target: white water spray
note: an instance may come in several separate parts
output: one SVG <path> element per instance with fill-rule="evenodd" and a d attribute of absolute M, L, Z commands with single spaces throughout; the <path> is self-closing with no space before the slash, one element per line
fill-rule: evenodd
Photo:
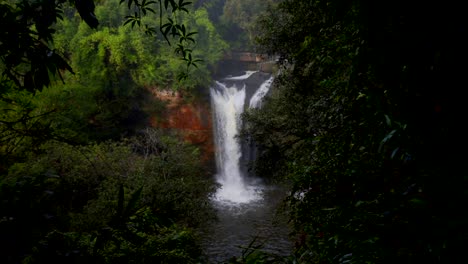
<path fill-rule="evenodd" d="M 227 87 L 220 82 L 216 82 L 217 88 L 210 88 L 212 102 L 214 109 L 215 134 L 216 146 L 216 160 L 218 172 L 217 179 L 221 186 L 215 198 L 220 201 L 226 201 L 236 203 L 246 203 L 259 198 L 254 189 L 248 186 L 244 181 L 239 163 L 242 154 L 240 144 L 237 137 L 241 124 L 240 117 L 244 109 L 245 95 L 245 86 L 239 89 L 235 86 L 231 87 Z"/>
<path fill-rule="evenodd" d="M 262 83 L 259 89 L 255 92 L 250 101 L 249 106 L 251 108 L 256 108 L 261 107 L 262 101 L 264 97 L 268 92 L 271 85 L 273 81 L 273 77 L 272 75 L 269 79 Z"/>
<path fill-rule="evenodd" d="M 240 162 L 242 154 L 242 150 L 241 145 L 237 136 L 241 127 L 241 116 L 244 110 L 246 99 L 246 89 L 245 84 L 240 88 L 234 84 L 228 87 L 225 83 L 216 82 L 214 87 L 210 88 L 211 99 L 212 103 L 215 132 L 216 157 L 217 173 L 216 177 L 218 182 L 221 186 L 215 197 L 218 202 L 222 202 L 238 204 L 247 203 L 261 199 L 260 186 L 246 182 L 241 169 Z M 263 82 L 250 101 L 249 107 L 260 107 L 262 98 L 265 96 L 272 82 L 273 77 Z M 241 81 L 250 77 L 255 71 L 247 71 L 245 75 L 225 78 L 224 80 L 230 80 Z"/>
<path fill-rule="evenodd" d="M 226 80 L 244 80 L 248 78 L 253 74 L 259 71 L 246 71 L 245 74 L 240 76 L 236 76 L 232 77 L 232 76 L 224 78 Z"/>

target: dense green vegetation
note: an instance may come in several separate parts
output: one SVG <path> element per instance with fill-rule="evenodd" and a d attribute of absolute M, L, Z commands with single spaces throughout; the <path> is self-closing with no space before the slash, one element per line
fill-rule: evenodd
<path fill-rule="evenodd" d="M 209 68 L 214 66 L 228 46 L 220 37 L 203 7 L 194 10 L 187 1 L 138 2 L 134 1 L 98 1 L 94 7 L 93 1 L 5 1 L 1 1 L 0 66 L 2 73 L 0 84 L 0 263 L 42 263 L 46 262 L 75 263 L 195 263 L 201 260 L 202 253 L 192 228 L 213 218 L 208 201 L 216 186 L 207 175 L 198 149 L 181 142 L 177 134 L 146 128 L 148 115 L 158 115 L 165 106 L 150 95 L 151 89 L 190 89 L 210 83 Z"/>
<path fill-rule="evenodd" d="M 253 136 L 262 149 L 255 166 L 258 175 L 289 181 L 292 190 L 287 202 L 298 239 L 293 263 L 460 263 L 468 260 L 462 246 L 467 244 L 467 216 L 464 212 L 468 199 L 467 184 L 468 176 L 463 152 L 466 148 L 463 101 L 464 74 L 467 66 L 462 64 L 468 57 L 466 35 L 467 29 L 460 6 L 445 4 L 430 4 L 412 5 L 404 1 L 343 1 L 339 0 L 317 1 L 285 0 L 260 19 L 260 34 L 258 41 L 265 52 L 281 56 L 281 73 L 276 80 L 273 92 L 264 107 L 247 113 L 244 118 L 249 124 L 246 132 Z"/>
<path fill-rule="evenodd" d="M 22 163 L 16 163 L 2 179 L 0 193 L 2 219 L 0 223 L 2 263 L 38 263 L 51 262 L 81 263 L 88 261 L 96 263 L 195 263 L 201 257 L 201 250 L 195 241 L 194 234 L 189 228 L 209 219 L 211 214 L 206 199 L 214 190 L 214 185 L 204 174 L 196 149 L 180 142 L 176 138 L 165 136 L 155 130 L 145 130 L 140 135 L 123 142 L 106 142 L 84 146 L 74 146 L 64 143 L 51 141 L 41 147 L 42 154 L 33 156 Z"/>
<path fill-rule="evenodd" d="M 291 184 L 291 193 L 285 204 L 296 232 L 296 250 L 288 259 L 274 260 L 258 251 L 239 258 L 240 263 L 460 263 L 468 261 L 463 246 L 467 244 L 467 169 L 465 165 L 466 134 L 463 90 L 468 58 L 467 27 L 461 6 L 426 3 L 414 6 L 403 1 L 305 1 L 199 0 L 190 5 L 185 1 L 55 0 L 23 1 L 1 0 L 0 5 L 0 172 L 0 263 L 84 262 L 103 263 L 202 263 L 201 252 L 192 228 L 211 219 L 212 213 L 207 201 L 217 186 L 205 177 L 197 148 L 179 142 L 177 135 L 146 128 L 148 115 L 157 115 L 165 105 L 150 96 L 151 89 L 183 89 L 190 91 L 208 84 L 213 70 L 226 50 L 254 50 L 252 40 L 257 39 L 259 51 L 280 56 L 280 73 L 264 107 L 244 113 L 245 131 L 259 146 L 259 155 L 254 167 L 257 175 Z M 270 10 L 255 21 L 268 4 Z"/>
<path fill-rule="evenodd" d="M 165 106 L 151 95 L 152 89 L 183 90 L 187 93 L 211 83 L 211 73 L 226 50 L 251 48 L 246 37 L 251 27 L 242 18 L 246 10 L 253 12 L 262 8 L 258 3 L 253 10 L 240 5 L 242 1 L 180 1 L 58 0 L 54 1 L 2 0 L 0 4 L 0 72 L 0 247 L 2 263 L 40 263 L 53 261 L 71 263 L 191 263 L 201 261 L 202 252 L 192 229 L 213 217 L 208 200 L 216 187 L 206 176 L 197 148 L 180 143 L 177 134 L 147 129 L 149 116 L 159 115 Z M 253 14 L 249 13 L 249 23 L 253 22 Z"/>
<path fill-rule="evenodd" d="M 47 137 L 84 143 L 90 140 L 117 139 L 123 134 L 128 134 L 146 125 L 146 115 L 158 113 L 158 102 L 146 102 L 151 89 L 189 89 L 199 86 L 205 86 L 210 80 L 209 68 L 214 66 L 228 46 L 218 35 L 205 9 L 200 8 L 189 14 L 177 14 L 178 20 L 199 33 L 191 36 L 198 42 L 188 41 L 188 47 L 178 46 L 185 41 L 167 36 L 173 43 L 169 47 L 163 34 L 148 36 L 142 28 L 125 25 L 125 16 L 130 13 L 126 5 L 120 6 L 117 0 L 101 1 L 94 11 L 100 19 L 98 29 L 92 29 L 83 21 L 74 8 L 64 5 L 62 13 L 45 13 L 38 17 L 17 16 L 16 13 L 29 14 L 40 7 L 31 6 L 29 11 L 19 5 L 15 8 L 6 2 L 0 6 L 8 11 L 2 21 L 6 28 L 18 28 L 18 33 L 7 31 L 2 35 L 2 89 L 0 105 L 2 110 L 2 125 L 0 129 L 2 156 L 8 159 L 27 148 L 33 148 L 36 144 L 35 140 L 43 141 Z M 197 67 L 186 68 L 187 63 L 173 49 L 192 49 L 193 59 L 202 55 L 204 63 Z M 144 25 L 157 26 L 158 14 L 149 13 L 140 19 Z M 55 24 L 49 21 L 44 25 L 42 16 L 56 16 L 64 17 Z M 37 35 L 33 29 L 40 26 L 48 28 L 43 35 Z M 176 80 L 187 68 L 190 78 Z M 18 37 L 22 38 L 20 47 L 15 47 Z M 45 86 L 51 87 L 42 91 Z M 19 25 L 25 27 L 20 30 Z"/>

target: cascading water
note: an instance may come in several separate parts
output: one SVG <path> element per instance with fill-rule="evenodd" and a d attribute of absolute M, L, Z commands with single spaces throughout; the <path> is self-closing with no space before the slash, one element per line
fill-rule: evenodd
<path fill-rule="evenodd" d="M 281 188 L 261 184 L 246 173 L 244 164 L 249 158 L 249 146 L 243 145 L 237 136 L 242 126 L 241 115 L 247 107 L 254 108 L 261 107 L 262 100 L 267 93 L 274 77 L 265 78 L 266 74 L 247 71 L 244 75 L 225 78 L 217 82 L 210 88 L 213 116 L 217 170 L 216 179 L 220 186 L 213 200 L 214 205 L 217 210 L 218 221 L 207 226 L 201 231 L 204 248 L 209 263 L 226 263 L 227 259 L 237 256 L 243 251 L 238 247 L 249 245 L 255 237 L 257 241 L 263 244 L 262 249 L 272 254 L 281 255 L 288 255 L 292 246 L 288 238 L 289 231 L 285 220 L 279 216 L 275 215 L 275 209 L 286 194 Z"/>
<path fill-rule="evenodd" d="M 229 87 L 219 82 L 216 82 L 217 88 L 210 89 L 212 101 L 214 108 L 215 133 L 217 173 L 217 179 L 221 186 L 215 198 L 221 201 L 228 201 L 236 203 L 245 203 L 259 198 L 254 189 L 247 185 L 242 176 L 240 167 L 241 147 L 236 137 L 239 131 L 241 124 L 240 117 L 244 109 L 245 95 L 245 85 L 240 89 L 235 86 Z"/>
<path fill-rule="evenodd" d="M 246 98 L 246 87 L 244 83 L 240 89 L 235 83 L 228 87 L 226 84 L 217 81 L 215 86 L 210 89 L 212 103 L 214 115 L 216 152 L 217 176 L 217 180 L 221 186 L 216 196 L 216 200 L 221 202 L 242 203 L 246 203 L 261 199 L 260 186 L 254 186 L 246 181 L 241 169 L 240 164 L 242 153 L 241 145 L 237 137 L 241 127 L 241 115 L 244 111 Z M 273 76 L 261 85 L 250 101 L 250 106 L 258 107 L 261 100 L 268 90 Z M 225 78 L 224 80 L 235 81 L 241 81 L 250 77 L 256 71 L 247 71 L 245 75 Z"/>
<path fill-rule="evenodd" d="M 244 80 L 248 78 L 252 75 L 258 71 L 246 71 L 244 75 L 238 76 L 230 76 L 223 79 L 225 80 Z"/>
<path fill-rule="evenodd" d="M 250 101 L 249 106 L 251 108 L 256 108 L 261 107 L 261 104 L 264 97 L 268 92 L 271 85 L 273 81 L 273 77 L 272 75 L 269 79 L 262 83 L 260 87 L 255 93 L 252 97 Z"/>

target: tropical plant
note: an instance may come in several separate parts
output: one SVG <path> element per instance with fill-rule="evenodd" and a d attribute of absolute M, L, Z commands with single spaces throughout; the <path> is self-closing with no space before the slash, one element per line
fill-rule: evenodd
<path fill-rule="evenodd" d="M 194 148 L 154 130 L 145 130 L 138 136 L 125 142 L 110 142 L 80 147 L 52 141 L 44 147 L 44 154 L 31 157 L 23 163 L 16 163 L 0 183 L 1 211 L 0 224 L 2 259 L 4 263 L 60 261 L 79 263 L 90 261 L 97 263 L 113 263 L 117 262 L 134 263 L 171 263 L 176 262 L 195 263 L 202 253 L 191 228 L 211 219 L 211 209 L 208 205 L 208 199 L 215 189 L 214 183 L 204 176 L 198 153 Z"/>
<path fill-rule="evenodd" d="M 461 83 L 455 63 L 455 54 L 467 59 L 467 50 L 457 44 L 450 47 L 433 40 L 444 39 L 444 43 L 459 43 L 460 37 L 445 34 L 443 30 L 451 30 L 459 23 L 462 16 L 454 6 L 425 6 L 423 13 L 412 6 L 397 2 L 373 3 L 357 1 L 302 1 L 288 0 L 281 3 L 260 20 L 264 31 L 258 39 L 265 52 L 280 56 L 283 68 L 272 93 L 264 107 L 246 114 L 248 132 L 260 146 L 261 150 L 256 166 L 260 175 L 275 175 L 287 180 L 292 186 L 288 202 L 299 239 L 296 254 L 305 263 L 369 263 L 422 262 L 445 263 L 466 258 L 458 246 L 466 242 L 466 233 L 462 225 L 466 218 L 456 213 L 467 200 L 466 189 L 467 171 L 449 146 L 461 141 L 458 122 L 461 118 L 456 83 Z M 440 17 L 435 22 L 421 23 L 429 16 Z M 459 230 L 461 235 L 453 235 L 452 230 Z"/>

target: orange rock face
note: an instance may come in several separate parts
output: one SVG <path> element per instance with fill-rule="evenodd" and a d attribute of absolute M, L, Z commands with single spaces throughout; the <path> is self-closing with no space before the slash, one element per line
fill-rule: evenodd
<path fill-rule="evenodd" d="M 162 116 L 155 116 L 151 117 L 151 126 L 166 129 L 173 129 L 177 131 L 183 136 L 184 140 L 199 147 L 204 161 L 209 162 L 213 161 L 214 153 L 214 146 L 212 120 L 211 109 L 209 100 L 195 99 L 186 100 L 180 92 L 168 91 L 153 91 L 153 95 L 167 104 L 165 112 Z"/>

